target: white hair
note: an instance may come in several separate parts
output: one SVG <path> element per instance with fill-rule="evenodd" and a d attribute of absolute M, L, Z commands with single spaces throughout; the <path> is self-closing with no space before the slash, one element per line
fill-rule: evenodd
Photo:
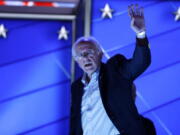
<path fill-rule="evenodd" d="M 82 42 L 92 43 L 92 45 L 94 45 L 96 47 L 97 51 L 102 52 L 102 49 L 98 41 L 93 37 L 80 37 L 80 39 L 79 37 L 73 45 L 72 48 L 72 55 L 73 57 L 76 56 L 76 51 L 75 47 Z"/>

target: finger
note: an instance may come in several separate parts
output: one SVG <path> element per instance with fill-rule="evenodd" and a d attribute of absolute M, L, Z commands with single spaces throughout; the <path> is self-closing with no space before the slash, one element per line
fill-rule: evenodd
<path fill-rule="evenodd" d="M 135 17 L 136 14 L 136 6 L 137 5 L 133 4 L 131 6 L 131 11 Z"/>
<path fill-rule="evenodd" d="M 133 4 L 131 10 L 132 8 L 133 17 L 137 16 L 138 15 L 137 11 L 137 7 L 139 7 L 135 4 Z"/>
<path fill-rule="evenodd" d="M 127 8 L 129 8 L 129 13 L 132 19 L 135 15 L 134 12 L 134 7 L 135 6 L 131 5 Z"/>
<path fill-rule="evenodd" d="M 142 11 L 141 7 L 138 8 L 139 16 L 141 16 L 142 15 Z"/>
<path fill-rule="evenodd" d="M 133 18 L 132 9 L 131 11 L 131 6 L 128 6 L 128 14 L 131 18 L 132 19 Z"/>
<path fill-rule="evenodd" d="M 137 3 L 136 5 L 135 3 L 134 8 L 135 15 L 139 15 L 139 8 Z"/>
<path fill-rule="evenodd" d="M 144 8 L 142 7 L 140 7 L 140 14 L 143 18 L 144 16 Z"/>
<path fill-rule="evenodd" d="M 136 12 L 138 16 L 141 16 L 142 12 L 142 9 L 140 8 L 143 8 L 138 6 L 140 5 L 136 4 Z"/>
<path fill-rule="evenodd" d="M 130 9 L 130 6 L 128 6 L 128 14 L 131 18 L 132 13 L 131 15 Z"/>
<path fill-rule="evenodd" d="M 134 25 L 134 18 L 132 18 L 131 23 L 131 27 L 135 26 Z"/>

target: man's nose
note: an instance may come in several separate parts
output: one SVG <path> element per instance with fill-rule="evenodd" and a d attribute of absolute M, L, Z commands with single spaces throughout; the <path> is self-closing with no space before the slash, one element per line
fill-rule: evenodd
<path fill-rule="evenodd" d="M 86 57 L 82 57 L 82 59 L 84 63 L 89 61 L 89 59 L 86 55 Z"/>

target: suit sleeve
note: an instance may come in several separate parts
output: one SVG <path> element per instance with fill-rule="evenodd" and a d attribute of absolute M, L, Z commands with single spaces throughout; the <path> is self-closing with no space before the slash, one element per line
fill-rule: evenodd
<path fill-rule="evenodd" d="M 115 56 L 109 60 L 112 66 L 113 64 L 117 70 L 118 69 L 119 72 L 128 79 L 134 80 L 136 78 L 145 71 L 150 64 L 151 62 L 151 56 L 150 52 L 149 43 L 147 37 L 146 37 L 142 39 L 136 38 L 136 46 L 134 51 L 133 56 L 132 58 L 127 60 L 124 56 L 119 54 Z"/>

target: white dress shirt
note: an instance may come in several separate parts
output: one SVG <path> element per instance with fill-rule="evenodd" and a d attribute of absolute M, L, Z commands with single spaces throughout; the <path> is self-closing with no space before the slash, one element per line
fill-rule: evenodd
<path fill-rule="evenodd" d="M 82 98 L 81 109 L 81 116 L 83 132 L 83 135 L 116 135 L 120 134 L 109 118 L 105 110 L 101 100 L 99 87 L 98 83 L 98 79 L 99 71 L 98 71 L 94 73 L 93 72 L 92 77 L 89 83 L 85 80 L 86 76 L 83 77 L 82 82 L 84 85 L 84 93 Z"/>

